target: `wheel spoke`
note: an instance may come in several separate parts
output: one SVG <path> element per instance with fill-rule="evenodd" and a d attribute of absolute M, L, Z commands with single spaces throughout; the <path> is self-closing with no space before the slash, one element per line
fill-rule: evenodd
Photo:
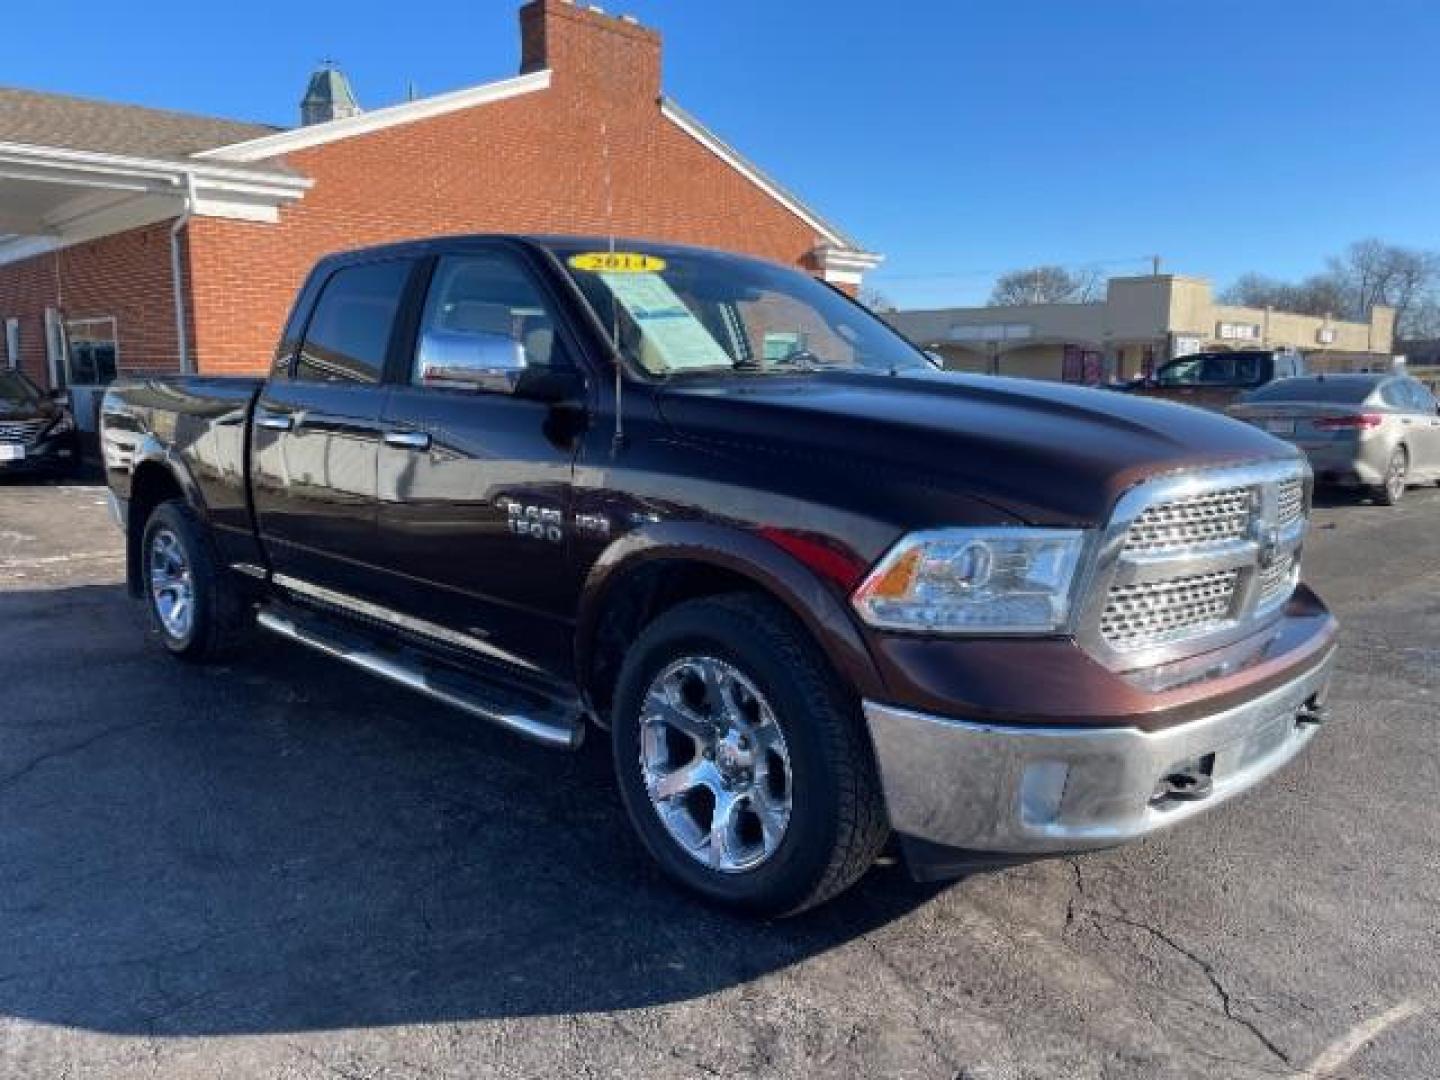
<path fill-rule="evenodd" d="M 734 820 L 736 811 L 741 800 L 732 792 L 726 789 L 722 789 L 716 792 L 714 809 L 711 821 L 708 851 L 710 863 L 714 868 L 725 868 L 734 865 L 735 861 L 731 840 L 734 833 Z"/>
<path fill-rule="evenodd" d="M 702 744 L 707 744 L 713 740 L 714 735 L 712 726 L 704 719 L 685 706 L 670 699 L 662 693 L 652 692 L 646 700 L 646 719 L 656 720 L 680 731 Z"/>
<path fill-rule="evenodd" d="M 788 813 L 781 807 L 770 805 L 768 798 L 752 801 L 752 808 L 761 825 L 764 850 L 767 855 L 771 853 L 778 847 L 788 823 Z"/>
<path fill-rule="evenodd" d="M 651 798 L 656 801 L 669 801 L 686 794 L 702 786 L 717 789 L 719 785 L 714 774 L 714 767 L 709 761 L 698 759 L 672 771 L 653 778 L 648 787 Z"/>

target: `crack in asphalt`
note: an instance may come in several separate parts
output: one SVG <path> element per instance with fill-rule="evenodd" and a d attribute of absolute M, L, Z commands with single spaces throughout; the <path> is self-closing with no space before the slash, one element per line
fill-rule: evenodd
<path fill-rule="evenodd" d="M 0 790 L 13 786 L 47 762 L 83 751 L 111 737 L 125 734 L 144 727 L 156 725 L 159 721 L 151 719 L 107 727 L 82 740 L 40 754 L 13 772 L 0 778 Z"/>
<path fill-rule="evenodd" d="M 1087 909 L 1085 914 L 1096 920 L 1108 920 L 1146 933 L 1189 961 L 1200 970 L 1220 1000 L 1224 1017 L 1247 1030 L 1277 1059 L 1292 1071 L 1296 1068 L 1288 1054 L 1273 1041 L 1255 1022 L 1235 1013 L 1231 992 L 1227 989 L 1213 964 L 1179 942 L 1165 931 L 1141 921 L 1122 914 L 1113 914 Z"/>

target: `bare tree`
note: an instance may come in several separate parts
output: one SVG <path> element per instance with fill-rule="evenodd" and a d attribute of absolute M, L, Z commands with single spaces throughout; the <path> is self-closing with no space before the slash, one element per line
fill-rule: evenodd
<path fill-rule="evenodd" d="M 896 310 L 895 305 L 888 295 L 869 285 L 861 287 L 856 298 L 863 305 L 874 313 L 881 313 L 892 312 Z"/>
<path fill-rule="evenodd" d="M 1433 301 L 1440 281 L 1440 256 L 1433 252 L 1389 244 L 1374 238 L 1353 243 L 1341 257 L 1330 259 L 1328 272 L 1342 287 L 1350 304 L 1349 317 L 1366 319 L 1374 305 L 1383 304 L 1395 308 L 1398 336 L 1413 336 L 1412 317 L 1427 301 Z"/>
<path fill-rule="evenodd" d="M 1045 303 L 1081 303 L 1090 302 L 1098 298 L 1103 286 L 1103 280 L 1096 269 L 1083 269 L 1073 272 L 1060 265 L 1042 265 L 1008 272 L 997 279 L 988 302 L 990 306 L 1014 306 Z"/>
<path fill-rule="evenodd" d="M 1320 317 L 1328 315 L 1340 315 L 1348 310 L 1349 303 L 1343 285 L 1330 274 L 1315 275 L 1298 283 L 1288 283 L 1254 273 L 1243 275 L 1219 295 L 1222 303 L 1261 308 L 1266 307 Z"/>
<path fill-rule="evenodd" d="M 1418 337 L 1440 328 L 1440 254 L 1369 239 L 1351 244 L 1342 255 L 1328 259 L 1326 271 L 1294 284 L 1256 274 L 1244 274 L 1220 295 L 1223 302 L 1367 322 L 1373 307 L 1382 304 L 1395 308 L 1398 337 Z"/>

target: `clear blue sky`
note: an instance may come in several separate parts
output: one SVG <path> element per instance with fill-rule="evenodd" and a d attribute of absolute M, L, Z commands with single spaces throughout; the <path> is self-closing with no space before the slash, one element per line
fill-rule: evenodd
<path fill-rule="evenodd" d="M 1440 6 L 1432 0 L 1269 0 L 1181 3 L 1170 0 L 864 0 L 601 0 L 610 11 L 629 11 L 666 34 L 666 90 L 819 210 L 889 259 L 873 283 L 906 307 L 979 302 L 997 270 L 1043 262 L 1106 262 L 1109 273 L 1136 272 L 1149 252 L 1161 254 L 1168 268 L 1227 281 L 1247 269 L 1294 277 L 1319 269 L 1325 256 L 1364 236 L 1440 248 Z M 336 56 L 367 107 L 399 101 L 409 79 L 427 94 L 513 74 L 519 60 L 514 0 L 409 0 L 405 3 L 261 2 L 213 5 L 177 1 L 49 0 L 7 5 L 0 82 L 275 123 L 293 124 L 306 76 L 319 57 Z"/>

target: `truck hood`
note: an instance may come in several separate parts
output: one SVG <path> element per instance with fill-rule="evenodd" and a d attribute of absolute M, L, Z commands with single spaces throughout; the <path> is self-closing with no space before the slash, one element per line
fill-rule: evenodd
<path fill-rule="evenodd" d="M 673 384 L 661 391 L 658 408 L 678 439 L 722 443 L 758 454 L 767 451 L 842 471 L 859 465 L 909 481 L 919 480 L 982 500 L 1027 523 L 1048 525 L 1104 523 L 1120 493 L 1149 476 L 1185 469 L 1298 456 L 1296 449 L 1252 427 L 1213 413 L 1143 397 L 1036 381 L 943 373 L 912 372 L 897 376 L 827 372 L 794 377 L 768 376 Z"/>

